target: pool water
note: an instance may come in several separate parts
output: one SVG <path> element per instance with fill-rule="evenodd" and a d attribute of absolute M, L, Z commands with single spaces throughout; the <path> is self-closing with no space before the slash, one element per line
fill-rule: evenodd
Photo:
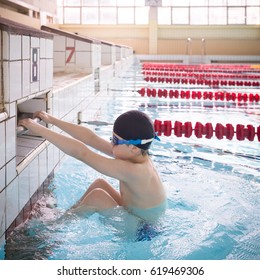
<path fill-rule="evenodd" d="M 111 210 L 111 216 L 105 217 L 96 213 L 88 217 L 63 214 L 79 199 L 91 182 L 101 176 L 118 188 L 117 180 L 105 177 L 77 160 L 67 157 L 63 162 L 48 190 L 47 194 L 40 200 L 32 214 L 32 218 L 17 228 L 5 243 L 5 259 L 58 259 L 111 260 L 182 259 L 197 260 L 218 259 L 260 259 L 260 180 L 259 176 L 260 166 L 260 155 L 259 142 L 240 141 L 232 140 L 204 139 L 177 137 L 173 135 L 169 137 L 161 136 L 161 141 L 154 141 L 151 150 L 151 156 L 161 176 L 166 188 L 169 206 L 164 217 L 163 216 L 156 227 L 139 233 L 131 227 L 133 220 L 122 211 Z M 179 121 L 222 123 L 259 125 L 260 115 L 260 106 L 256 104 L 242 104 L 222 102 L 206 102 L 175 100 L 160 98 L 141 97 L 136 91 L 143 82 L 136 71 L 130 71 L 117 84 L 111 85 L 110 96 L 105 98 L 97 120 L 109 123 L 100 125 L 90 125 L 94 130 L 108 140 L 112 132 L 112 123 L 118 115 L 130 109 L 137 109 L 148 113 L 152 119 Z M 83 113 L 83 118 L 89 121 L 87 113 Z"/>

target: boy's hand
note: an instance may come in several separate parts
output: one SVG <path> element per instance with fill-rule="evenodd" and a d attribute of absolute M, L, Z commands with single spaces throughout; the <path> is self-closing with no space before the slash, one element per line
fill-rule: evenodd
<path fill-rule="evenodd" d="M 41 130 L 43 127 L 43 126 L 39 124 L 35 121 L 29 118 L 27 119 L 23 119 L 18 122 L 18 126 L 22 126 L 29 130 L 34 134 L 40 135 Z"/>
<path fill-rule="evenodd" d="M 52 124 L 53 118 L 51 115 L 44 111 L 39 111 L 35 112 L 33 116 L 35 117 L 33 118 L 38 117 L 43 121 L 48 124 Z"/>

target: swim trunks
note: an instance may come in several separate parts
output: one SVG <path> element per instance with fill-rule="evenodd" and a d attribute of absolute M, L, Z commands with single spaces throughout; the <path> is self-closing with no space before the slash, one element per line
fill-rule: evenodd
<path fill-rule="evenodd" d="M 162 232 L 159 228 L 158 225 L 152 224 L 150 224 L 146 222 L 142 221 L 143 222 L 140 222 L 139 226 L 136 232 L 136 237 L 135 241 L 149 241 L 153 239 L 153 238 L 157 236 Z"/>
<path fill-rule="evenodd" d="M 153 223 L 157 221 L 165 212 L 167 207 L 167 199 L 160 204 L 154 207 L 150 208 L 141 208 L 129 206 L 126 209 L 132 214 L 136 216 L 149 223 Z"/>

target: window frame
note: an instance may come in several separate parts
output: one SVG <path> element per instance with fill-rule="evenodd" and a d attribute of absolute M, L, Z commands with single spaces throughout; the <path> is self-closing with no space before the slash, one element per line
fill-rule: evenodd
<path fill-rule="evenodd" d="M 211 26 L 218 25 L 224 26 L 225 25 L 260 25 L 260 17 L 254 16 L 253 10 L 255 9 L 260 10 L 260 0 L 202 0 L 184 0 L 180 1 L 172 0 L 162 0 L 162 7 L 158 7 L 158 12 L 157 16 L 158 20 L 158 25 L 185 25 L 189 26 L 198 25 L 207 25 Z M 149 25 L 149 7 L 145 7 L 145 0 L 131 0 L 131 2 L 122 0 L 94 0 L 90 1 L 84 0 L 58 0 L 58 14 L 62 19 L 62 24 L 85 24 L 89 25 L 93 24 L 100 25 L 105 24 L 122 25 L 126 24 L 135 25 Z M 226 9 L 226 18 L 215 23 L 211 20 L 210 15 L 213 8 Z M 117 18 L 109 23 L 102 21 L 102 9 L 111 8 L 117 9 L 114 15 Z M 205 22 L 197 23 L 193 21 L 193 12 L 197 8 L 202 8 L 207 9 Z M 133 9 L 132 15 L 133 19 L 128 21 L 120 20 L 119 12 L 121 8 L 129 8 Z M 188 23 L 186 18 L 183 22 L 174 18 L 176 9 L 188 9 Z M 86 20 L 87 8 L 92 9 L 98 9 L 98 15 L 95 20 L 89 22 Z M 160 16 L 159 13 L 161 8 L 170 8 L 170 19 L 166 21 L 159 20 Z M 236 9 L 240 9 L 243 15 L 242 19 L 236 22 L 234 14 Z M 145 16 L 139 19 L 136 17 L 140 15 L 139 7 L 145 11 Z M 81 12 L 74 12 L 79 8 Z M 248 16 L 249 10 L 251 15 L 249 19 Z M 72 14 L 75 13 L 74 20 Z M 237 1 L 241 2 L 237 5 Z"/>

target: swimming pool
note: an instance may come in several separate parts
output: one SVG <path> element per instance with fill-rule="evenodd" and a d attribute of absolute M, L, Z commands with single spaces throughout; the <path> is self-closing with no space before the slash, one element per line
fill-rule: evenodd
<path fill-rule="evenodd" d="M 259 142 L 255 141 L 222 140 L 191 137 L 187 138 L 172 136 L 161 136 L 161 142 L 154 141 L 151 151 L 151 155 L 166 187 L 169 206 L 165 215 L 161 220 L 156 230 L 147 232 L 144 238 L 138 239 L 127 225 L 124 212 L 116 211 L 109 219 L 97 214 L 87 217 L 63 216 L 64 212 L 81 197 L 90 183 L 98 177 L 103 177 L 95 171 L 80 162 L 68 157 L 63 162 L 45 196 L 38 204 L 31 219 L 17 228 L 6 242 L 5 259 L 60 259 L 109 260 L 184 259 L 260 259 L 260 180 L 259 176 L 260 166 Z M 108 140 L 111 136 L 113 120 L 121 113 L 131 109 L 141 110 L 149 114 L 152 119 L 179 121 L 243 124 L 259 125 L 259 104 L 213 101 L 176 100 L 165 98 L 141 97 L 136 90 L 145 83 L 136 76 L 135 70 L 130 72 L 110 89 L 112 95 L 103 102 L 102 115 L 99 120 L 106 122 L 90 126 Z M 116 188 L 118 183 L 112 179 L 108 179 Z M 87 114 L 83 112 L 83 119 L 88 120 Z"/>

